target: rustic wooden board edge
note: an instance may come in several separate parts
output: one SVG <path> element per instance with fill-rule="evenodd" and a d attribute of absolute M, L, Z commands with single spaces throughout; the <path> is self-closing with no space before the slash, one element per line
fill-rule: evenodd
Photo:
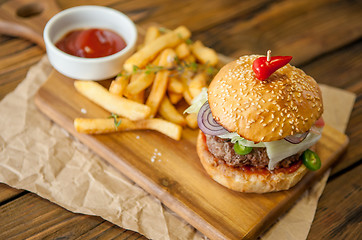
<path fill-rule="evenodd" d="M 71 123 L 73 122 L 73 118 L 65 114 L 54 110 L 46 101 L 42 101 L 42 98 L 47 98 L 42 94 L 46 94 L 41 87 L 35 97 L 35 103 L 40 110 L 51 119 L 71 133 L 74 137 L 78 139 L 89 147 L 99 155 L 137 184 L 151 194 L 162 200 L 163 203 L 196 228 L 209 237 L 213 239 L 227 239 L 228 237 L 216 228 L 177 199 L 168 192 L 167 186 L 159 186 L 154 182 L 150 181 L 150 179 L 139 171 L 134 169 L 131 165 L 118 159 L 116 159 L 109 148 L 105 151 L 97 151 L 97 149 L 101 149 L 96 145 L 102 145 L 91 135 L 81 134 L 75 131 L 74 127 Z M 310 187 L 312 182 L 320 178 L 323 174 L 310 173 L 301 181 L 305 184 L 299 184 L 290 190 L 290 195 L 292 195 L 292 200 L 284 198 L 284 201 L 279 204 L 260 222 L 253 228 L 243 236 L 245 239 L 254 238 L 270 227 L 281 214 L 288 210 L 306 189 Z M 348 143 L 348 138 L 347 136 L 328 126 L 326 126 L 342 136 L 340 143 L 342 147 L 335 155 L 331 156 L 332 159 L 328 159 L 329 164 L 324 166 L 323 171 L 327 170 L 334 161 L 335 158 L 336 160 L 345 149 Z"/>

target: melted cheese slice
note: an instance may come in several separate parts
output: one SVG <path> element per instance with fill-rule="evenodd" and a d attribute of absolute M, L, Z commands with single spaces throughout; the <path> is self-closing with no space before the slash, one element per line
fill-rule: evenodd
<path fill-rule="evenodd" d="M 305 139 L 300 143 L 298 144 L 294 144 L 290 143 L 283 139 L 281 140 L 269 142 L 264 142 L 269 160 L 270 158 L 268 168 L 272 171 L 278 163 L 284 159 L 295 154 L 300 153 L 306 150 L 315 144 L 321 137 L 321 135 L 313 134 L 314 133 L 309 133 Z"/>

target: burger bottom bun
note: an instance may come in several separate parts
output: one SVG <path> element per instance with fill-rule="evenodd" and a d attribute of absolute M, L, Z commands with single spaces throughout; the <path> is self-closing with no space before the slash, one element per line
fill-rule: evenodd
<path fill-rule="evenodd" d="M 217 164 L 213 155 L 209 151 L 205 139 L 204 134 L 200 131 L 197 141 L 197 152 L 204 168 L 210 177 L 217 182 L 226 187 L 235 191 L 255 193 L 263 193 L 287 190 L 297 184 L 308 171 L 308 169 L 302 164 L 297 170 L 292 173 L 282 173 L 282 172 L 265 175 L 254 173 L 249 173 L 245 172 L 240 169 L 231 167 L 226 164 Z"/>

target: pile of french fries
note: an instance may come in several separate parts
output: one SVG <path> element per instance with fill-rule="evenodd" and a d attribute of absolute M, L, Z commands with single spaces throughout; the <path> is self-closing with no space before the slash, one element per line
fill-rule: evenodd
<path fill-rule="evenodd" d="M 206 47 L 199 41 L 194 42 L 190 41 L 191 33 L 186 27 L 181 26 L 173 30 L 168 30 L 152 26 L 147 29 L 144 41 L 139 50 L 126 60 L 123 67 L 124 71 L 115 78 L 108 89 L 93 81 L 74 81 L 76 90 L 111 113 L 112 118 L 99 118 L 95 119 L 83 118 L 75 118 L 74 123 L 75 129 L 79 132 L 83 133 L 96 134 L 139 129 L 149 129 L 158 131 L 176 140 L 181 138 L 183 127 L 197 128 L 197 117 L 195 113 L 185 116 L 182 113 L 185 108 L 185 101 L 189 106 L 192 101 L 208 83 L 216 72 L 216 66 L 218 62 L 217 54 L 213 49 Z"/>

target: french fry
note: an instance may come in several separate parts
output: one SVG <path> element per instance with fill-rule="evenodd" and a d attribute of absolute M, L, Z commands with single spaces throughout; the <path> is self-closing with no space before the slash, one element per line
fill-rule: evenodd
<path fill-rule="evenodd" d="M 154 60 L 152 61 L 152 65 L 157 66 L 159 65 L 160 59 L 161 54 L 158 54 Z"/>
<path fill-rule="evenodd" d="M 211 66 L 215 66 L 218 62 L 218 57 L 216 51 L 210 48 L 204 46 L 201 41 L 196 41 L 196 42 L 192 44 L 191 49 L 192 52 L 195 57 L 203 64 L 210 64 Z"/>
<path fill-rule="evenodd" d="M 112 81 L 110 86 L 109 88 L 109 92 L 116 95 L 122 96 L 127 85 L 129 81 L 128 77 L 121 75 L 123 76 L 117 76 L 115 80 Z"/>
<path fill-rule="evenodd" d="M 76 118 L 74 121 L 74 126 L 77 132 L 89 134 L 101 134 L 128 130 L 137 129 L 136 124 L 132 121 L 126 118 L 119 118 L 115 119 L 105 118 Z M 120 125 L 116 126 L 115 121 L 118 123 L 120 120 Z"/>
<path fill-rule="evenodd" d="M 127 94 L 126 97 L 130 100 L 132 100 L 139 103 L 143 104 L 144 102 L 145 91 L 144 90 L 138 93 L 133 95 L 134 94 Z"/>
<path fill-rule="evenodd" d="M 157 131 L 177 140 L 181 139 L 182 127 L 186 125 L 193 129 L 197 128 L 197 114 L 182 115 L 181 111 L 186 108 L 185 102 L 179 102 L 184 98 L 187 104 L 191 105 L 193 100 L 206 85 L 208 77 L 205 72 L 200 72 L 199 64 L 204 64 L 208 67 L 215 66 L 219 60 L 215 51 L 205 46 L 199 41 L 189 43 L 191 32 L 184 26 L 171 30 L 151 26 L 147 29 L 143 43 L 138 46 L 138 51 L 126 60 L 123 66 L 126 73 L 113 80 L 108 90 L 95 81 L 74 81 L 75 89 L 90 100 L 112 113 L 113 118 L 96 118 L 92 119 L 76 118 L 74 122 L 74 127 L 79 133 L 98 134 L 134 130 L 148 129 Z M 155 118 L 156 114 L 163 118 Z"/>
<path fill-rule="evenodd" d="M 160 36 L 161 34 L 158 28 L 159 27 L 153 26 L 149 26 L 151 27 L 147 28 L 146 34 L 145 36 L 144 45 L 146 45 L 154 40 Z"/>
<path fill-rule="evenodd" d="M 198 126 L 197 117 L 197 113 L 190 113 L 192 114 L 188 114 L 186 117 L 186 121 L 187 125 L 188 126 L 193 129 L 196 129 Z"/>
<path fill-rule="evenodd" d="M 168 90 L 169 92 L 178 93 L 182 93 L 184 88 L 183 89 L 183 85 L 177 78 L 171 77 L 169 80 L 168 86 Z"/>
<path fill-rule="evenodd" d="M 144 103 L 145 89 L 152 83 L 154 76 L 145 76 L 145 73 L 140 73 L 132 75 L 130 82 L 130 83 L 127 87 L 125 92 L 125 96 L 129 99 L 143 104 Z M 137 91 L 132 92 L 128 91 L 128 86 L 130 85 L 133 84 L 133 88 Z M 136 86 L 135 84 L 136 82 Z"/>
<path fill-rule="evenodd" d="M 170 97 L 170 101 L 172 104 L 176 104 L 183 98 L 183 94 L 181 93 L 177 93 L 169 92 L 168 95 L 169 99 Z"/>
<path fill-rule="evenodd" d="M 190 105 L 192 104 L 193 97 L 192 96 L 190 93 L 189 89 L 187 89 L 183 92 L 183 96 L 186 102 Z"/>
<path fill-rule="evenodd" d="M 184 41 L 183 43 L 179 44 L 175 49 L 176 55 L 179 57 L 177 58 L 183 59 L 189 55 L 190 55 L 191 52 L 188 46 Z"/>
<path fill-rule="evenodd" d="M 114 113 L 120 116 L 126 117 L 132 120 L 138 120 L 147 118 L 151 113 L 151 109 L 147 105 L 141 104 L 131 100 L 115 95 L 111 93 L 106 89 L 98 83 L 93 81 L 75 81 L 74 85 L 77 91 L 88 98 L 90 100 L 112 113 Z"/>
<path fill-rule="evenodd" d="M 183 94 L 181 93 L 177 93 L 169 92 L 168 94 L 170 102 L 173 104 L 177 104 L 183 97 Z"/>
<path fill-rule="evenodd" d="M 154 73 L 141 73 L 141 74 L 134 78 L 132 77 L 130 82 L 126 88 L 126 93 L 128 94 L 135 95 L 144 90 L 151 85 L 154 79 L 155 75 Z"/>
<path fill-rule="evenodd" d="M 146 101 L 146 105 L 150 107 L 151 108 L 151 112 L 150 116 L 151 118 L 155 116 L 161 102 L 165 94 L 168 82 L 168 78 L 170 73 L 170 71 L 166 70 L 162 70 L 158 72 L 157 71 L 154 81 L 149 95 Z M 169 67 L 172 66 L 172 62 L 176 56 L 175 51 L 169 48 L 162 51 L 159 64 L 159 66 L 165 67 Z M 172 61 L 169 60 L 171 59 Z"/>
<path fill-rule="evenodd" d="M 181 126 L 162 119 L 156 118 L 152 118 L 154 119 L 150 119 L 142 120 L 137 122 L 137 126 L 141 129 L 148 129 L 157 131 L 166 135 L 175 140 L 180 140 L 181 138 L 182 132 L 182 128 Z"/>
<path fill-rule="evenodd" d="M 158 111 L 163 118 L 179 125 L 184 126 L 186 123 L 184 118 L 171 103 L 167 96 L 164 96 L 164 98 L 162 100 Z"/>
<path fill-rule="evenodd" d="M 144 46 L 144 47 L 127 59 L 123 66 L 126 71 L 132 72 L 133 66 L 137 66 L 140 68 L 142 68 L 153 59 L 163 50 L 170 47 L 174 47 L 191 36 L 191 32 L 184 26 L 180 26 L 173 31 L 171 31 L 161 36 Z"/>
<path fill-rule="evenodd" d="M 196 75 L 193 79 L 192 78 L 189 84 L 189 91 L 192 97 L 193 98 L 194 98 L 199 95 L 202 89 L 202 88 L 206 86 L 206 82 L 207 78 L 206 74 L 203 72 L 201 72 L 197 74 Z"/>
<path fill-rule="evenodd" d="M 190 105 L 192 104 L 193 97 L 192 96 L 189 89 L 188 84 L 188 78 L 184 76 L 182 76 L 181 79 L 183 86 L 184 90 L 183 92 L 183 96 L 186 102 Z"/>
<path fill-rule="evenodd" d="M 192 54 L 191 54 L 187 56 L 183 59 L 186 63 L 191 63 L 196 62 L 196 59 L 194 55 Z"/>
<path fill-rule="evenodd" d="M 77 132 L 89 134 L 100 134 L 114 132 L 118 132 L 130 130 L 140 130 L 145 129 L 154 130 L 162 133 L 176 140 L 180 140 L 182 132 L 182 128 L 181 126 L 162 119 L 155 118 L 136 121 L 132 121 L 126 118 L 108 119 L 110 118 L 95 118 L 91 119 L 83 118 L 76 118 L 74 121 L 74 126 Z M 114 124 L 116 120 L 117 124 Z M 119 125 L 115 126 L 120 122 Z"/>

